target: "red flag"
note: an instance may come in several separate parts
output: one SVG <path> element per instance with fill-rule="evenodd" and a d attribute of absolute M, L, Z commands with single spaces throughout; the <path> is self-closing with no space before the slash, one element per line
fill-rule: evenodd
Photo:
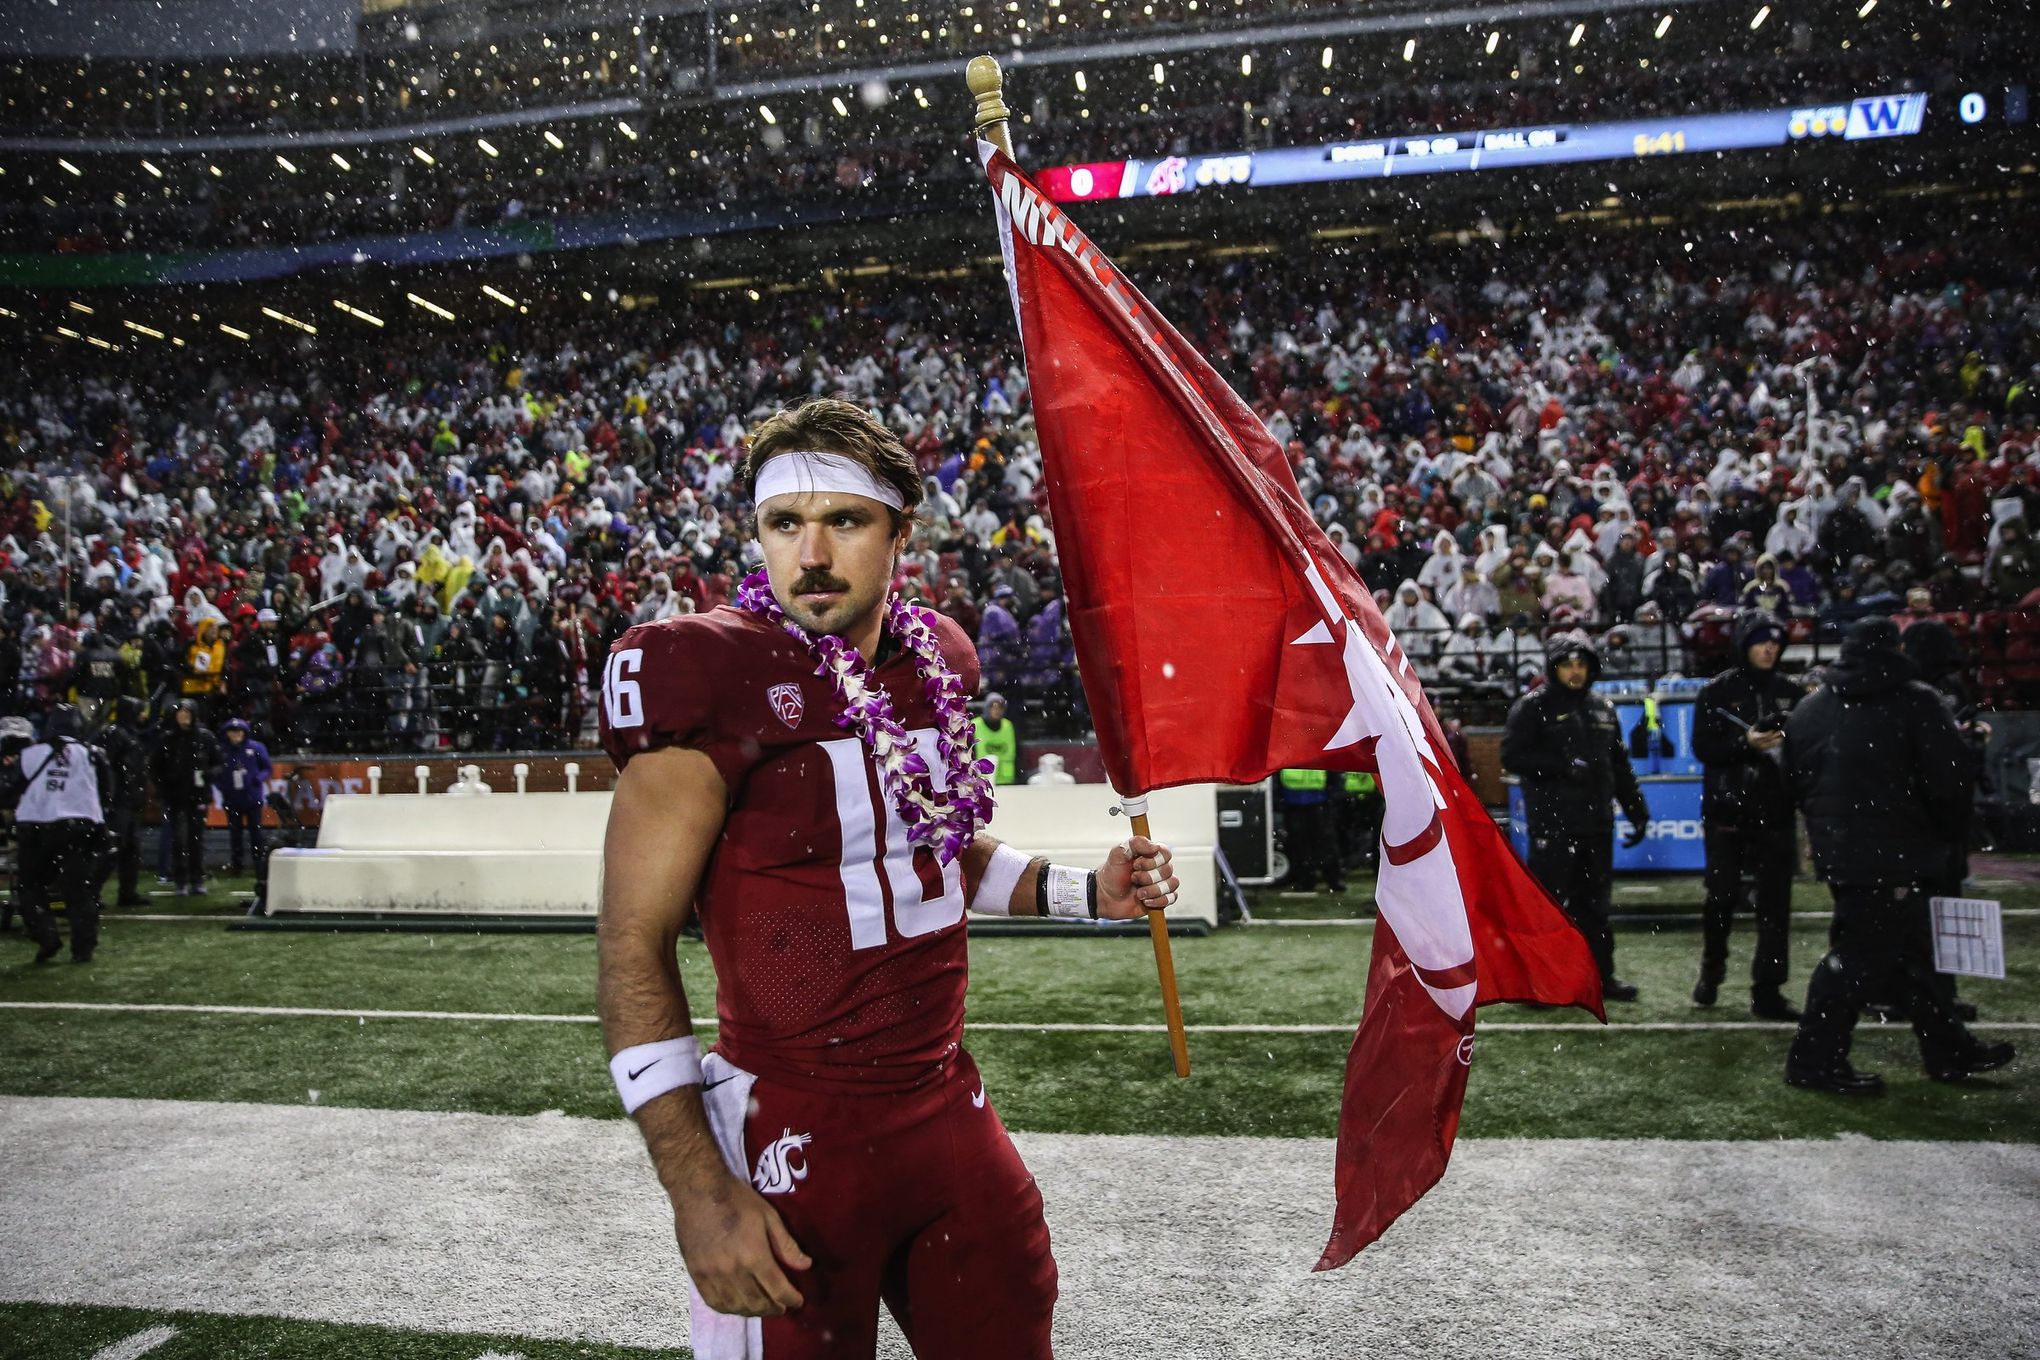
<path fill-rule="evenodd" d="M 1285 456 L 1256 415 L 1082 233 L 1003 153 L 981 141 L 1024 350 L 1074 642 L 1105 765 L 1117 791 L 1130 795 L 1190 782 L 1255 782 L 1284 767 L 1373 771 L 1385 798 L 1378 923 L 1363 1019 L 1349 1056 L 1337 1161 L 1337 1219 L 1318 1268 L 1336 1268 L 1373 1240 L 1442 1175 L 1453 1143 L 1473 1048 L 1473 1008 L 1502 1000 L 1579 1006 L 1600 1014 L 1599 981 L 1584 940 L 1513 854 L 1455 765 L 1411 666 L 1364 587 L 1305 507 Z"/>

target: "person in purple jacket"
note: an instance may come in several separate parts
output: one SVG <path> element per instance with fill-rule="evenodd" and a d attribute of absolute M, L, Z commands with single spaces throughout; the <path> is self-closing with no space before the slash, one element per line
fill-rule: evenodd
<path fill-rule="evenodd" d="M 250 736 L 248 722 L 235 717 L 222 726 L 221 760 L 214 781 L 224 812 L 230 835 L 230 872 L 239 873 L 246 867 L 258 867 L 264 853 L 263 810 L 273 767 L 266 745 Z M 247 853 L 244 859 L 244 833 Z"/>

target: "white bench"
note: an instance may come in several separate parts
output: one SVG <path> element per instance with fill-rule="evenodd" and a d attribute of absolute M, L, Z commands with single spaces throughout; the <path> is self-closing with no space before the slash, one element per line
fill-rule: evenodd
<path fill-rule="evenodd" d="M 269 906 L 276 913 L 467 915 L 482 916 L 590 916 L 597 910 L 603 838 L 610 804 L 608 792 L 487 795 L 334 794 L 325 801 L 317 848 L 276 851 L 269 860 Z M 1131 831 L 1126 819 L 1108 815 L 1117 801 L 1105 785 L 1000 788 L 991 832 L 1025 851 L 1075 866 L 1094 866 Z M 1183 892 L 1168 917 L 1217 924 L 1215 786 L 1194 786 L 1151 794 L 1150 811 L 1155 837 L 1171 845 Z"/>

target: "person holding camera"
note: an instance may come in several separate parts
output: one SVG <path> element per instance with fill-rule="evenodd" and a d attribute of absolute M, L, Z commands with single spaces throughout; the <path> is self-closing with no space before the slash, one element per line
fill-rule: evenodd
<path fill-rule="evenodd" d="M 103 752 L 82 742 L 83 720 L 76 708 L 59 703 L 48 712 L 43 740 L 25 749 L 19 763 L 20 794 L 15 814 L 20 842 L 20 903 L 25 929 L 39 943 L 35 963 L 48 963 L 64 946 L 49 904 L 53 895 L 61 894 L 68 911 L 73 962 L 90 963 L 97 945 L 100 908 L 98 866 L 103 851 L 104 823 L 101 791 L 111 785 L 111 775 Z"/>
<path fill-rule="evenodd" d="M 1735 664 L 1708 682 L 1695 699 L 1693 750 L 1704 766 L 1702 811 L 1706 860 L 1701 973 L 1692 995 L 1696 1006 L 1713 1006 L 1726 972 L 1727 949 L 1734 915 L 1744 898 L 1745 882 L 1753 882 L 1757 933 L 1751 968 L 1751 1011 L 1757 1018 L 1795 1022 L 1801 1017 L 1780 992 L 1787 975 L 1791 887 L 1796 861 L 1795 812 L 1783 765 L 1786 717 L 1805 695 L 1801 685 L 1776 671 L 1785 636 L 1783 625 L 1770 613 L 1750 609 L 1739 618 L 1734 641 Z"/>
<path fill-rule="evenodd" d="M 147 799 L 151 746 L 142 722 L 147 706 L 142 699 L 126 694 L 115 701 L 115 720 L 102 734 L 111 778 L 105 790 L 106 823 L 113 854 L 106 868 L 109 875 L 117 874 L 117 907 L 136 907 L 147 905 L 138 888 L 142 826 Z"/>
<path fill-rule="evenodd" d="M 1803 1017 L 1787 1058 L 1785 1081 L 1794 1086 L 1849 1095 L 1881 1095 L 1885 1084 L 1877 1074 L 1855 1071 L 1849 1061 L 1853 1028 L 1866 1001 L 1890 997 L 1898 1001 L 1912 1024 L 1929 1077 L 1954 1082 L 2004 1065 L 2015 1056 L 2010 1043 L 1981 1044 L 1960 1021 L 1934 971 L 1928 894 L 1946 868 L 1950 847 L 1965 835 L 1977 771 L 1973 751 L 1936 693 L 1922 682 L 1901 650 L 1899 629 L 1886 617 L 1870 617 L 1854 623 L 1820 688 L 1799 704 L 1786 724 L 1786 774 L 1805 818 L 1817 872 L 1835 898 L 1831 948 L 1811 978 Z"/>
<path fill-rule="evenodd" d="M 1604 998 L 1619 1001 L 1635 1001 L 1638 989 L 1615 976 L 1613 935 L 1608 919 L 1612 892 L 1613 804 L 1619 801 L 1632 827 L 1623 842 L 1626 849 L 1640 844 L 1648 834 L 1649 810 L 1633 771 L 1613 703 L 1590 689 L 1600 672 L 1599 654 L 1585 634 L 1573 632 L 1551 640 L 1545 684 L 1517 701 L 1508 715 L 1501 750 L 1502 766 L 1522 780 L 1530 840 L 1528 866 L 1586 937 L 1601 975 Z"/>

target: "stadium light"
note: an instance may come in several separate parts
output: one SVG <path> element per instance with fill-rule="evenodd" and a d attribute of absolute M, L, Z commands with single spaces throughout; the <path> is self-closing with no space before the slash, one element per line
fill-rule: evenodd
<path fill-rule="evenodd" d="M 381 318 L 353 306 L 340 299 L 333 299 L 334 306 L 342 312 L 379 328 L 383 328 L 385 323 Z"/>
<path fill-rule="evenodd" d="M 89 305 L 79 301 L 73 300 L 68 303 L 69 309 L 84 315 L 96 315 L 95 309 Z"/>
<path fill-rule="evenodd" d="M 317 335 L 317 328 L 313 325 L 268 306 L 263 306 L 260 310 L 263 315 L 298 329 L 308 334 Z"/>
<path fill-rule="evenodd" d="M 348 171 L 352 169 L 351 162 L 338 151 L 330 153 L 330 158 L 333 164 L 343 171 Z"/>
<path fill-rule="evenodd" d="M 210 174 L 216 178 L 223 178 L 223 173 L 220 168 L 216 165 L 209 164 L 207 168 Z"/>
<path fill-rule="evenodd" d="M 1160 62 L 1155 62 L 1152 73 L 1154 82 L 1158 86 L 1166 83 L 1166 72 L 1164 64 Z"/>
<path fill-rule="evenodd" d="M 1750 27 L 1753 31 L 1759 29 L 1771 14 L 1771 6 L 1767 4 L 1760 7 L 1751 21 Z"/>
<path fill-rule="evenodd" d="M 250 333 L 226 323 L 219 323 L 219 331 L 246 342 L 252 338 Z"/>
<path fill-rule="evenodd" d="M 19 314 L 0 305 L 0 318 L 15 319 L 19 319 Z"/>
<path fill-rule="evenodd" d="M 160 168 L 147 159 L 143 159 L 140 164 L 144 171 L 154 178 L 160 179 L 164 176 Z"/>
<path fill-rule="evenodd" d="M 1251 75 L 1253 58 L 1251 53 L 1243 53 L 1241 59 L 1241 75 L 1246 76 Z"/>
<path fill-rule="evenodd" d="M 848 116 L 848 109 L 840 96 L 832 96 L 831 103 L 836 113 L 840 116 Z"/>
<path fill-rule="evenodd" d="M 489 141 L 485 138 L 477 138 L 477 147 L 486 155 L 492 159 L 498 158 L 500 154 L 499 150 Z"/>
<path fill-rule="evenodd" d="M 1575 25 L 1568 40 L 1568 47 L 1578 47 L 1583 40 L 1586 32 L 1586 26 L 1583 21 Z"/>
<path fill-rule="evenodd" d="M 1491 31 L 1488 36 L 1485 48 L 1486 54 L 1493 55 L 1497 50 L 1502 36 L 1498 31 Z"/>
<path fill-rule="evenodd" d="M 414 157 L 427 166 L 432 166 L 436 164 L 434 157 L 422 147 L 412 145 L 411 150 Z"/>
<path fill-rule="evenodd" d="M 1075 72 L 1074 78 L 1075 86 L 1078 92 L 1082 93 L 1087 92 L 1088 87 L 1085 72 L 1081 70 Z"/>
<path fill-rule="evenodd" d="M 592 292 L 585 289 L 581 291 L 581 297 L 584 302 L 591 303 L 595 300 Z"/>
<path fill-rule="evenodd" d="M 299 171 L 295 164 L 279 152 L 275 158 L 277 165 L 289 173 L 295 174 Z"/>
<path fill-rule="evenodd" d="M 490 285 L 483 285 L 481 291 L 487 296 L 508 307 L 515 308 L 519 305 L 516 299 Z"/>
<path fill-rule="evenodd" d="M 406 299 L 414 305 L 446 320 L 456 320 L 455 314 L 449 310 L 415 293 L 406 292 Z"/>
<path fill-rule="evenodd" d="M 123 323 L 126 328 L 143 335 L 159 340 L 165 339 L 165 333 L 161 331 L 127 318 Z"/>
<path fill-rule="evenodd" d="M 1414 54 L 1416 46 L 1416 41 L 1413 37 L 1406 41 L 1403 49 L 1402 57 L 1405 62 L 1413 61 Z"/>
<path fill-rule="evenodd" d="M 552 130 L 548 129 L 543 134 L 544 140 L 552 147 L 557 150 L 564 150 L 564 143 Z"/>
<path fill-rule="evenodd" d="M 915 87 L 912 92 L 920 108 L 927 109 L 930 105 L 923 89 L 919 87 Z"/>
<path fill-rule="evenodd" d="M 639 139 L 639 134 L 627 121 L 619 120 L 617 124 L 618 129 L 630 140 L 634 142 Z"/>
<path fill-rule="evenodd" d="M 1328 44 L 1323 50 L 1321 56 L 1321 67 L 1328 70 L 1332 67 L 1333 61 L 1333 50 Z"/>
<path fill-rule="evenodd" d="M 1658 39 L 1664 38 L 1672 23 L 1673 15 L 1667 14 L 1660 19 L 1653 36 Z"/>
<path fill-rule="evenodd" d="M 1865 0 L 1857 13 L 1857 18 L 1862 19 L 1867 18 L 1876 7 L 1878 0 Z"/>
<path fill-rule="evenodd" d="M 58 165 L 62 169 L 75 177 L 82 176 L 82 171 L 67 159 L 58 157 Z"/>
<path fill-rule="evenodd" d="M 760 104 L 759 109 L 759 113 L 764 122 L 769 126 L 776 125 L 776 117 L 768 106 Z"/>

